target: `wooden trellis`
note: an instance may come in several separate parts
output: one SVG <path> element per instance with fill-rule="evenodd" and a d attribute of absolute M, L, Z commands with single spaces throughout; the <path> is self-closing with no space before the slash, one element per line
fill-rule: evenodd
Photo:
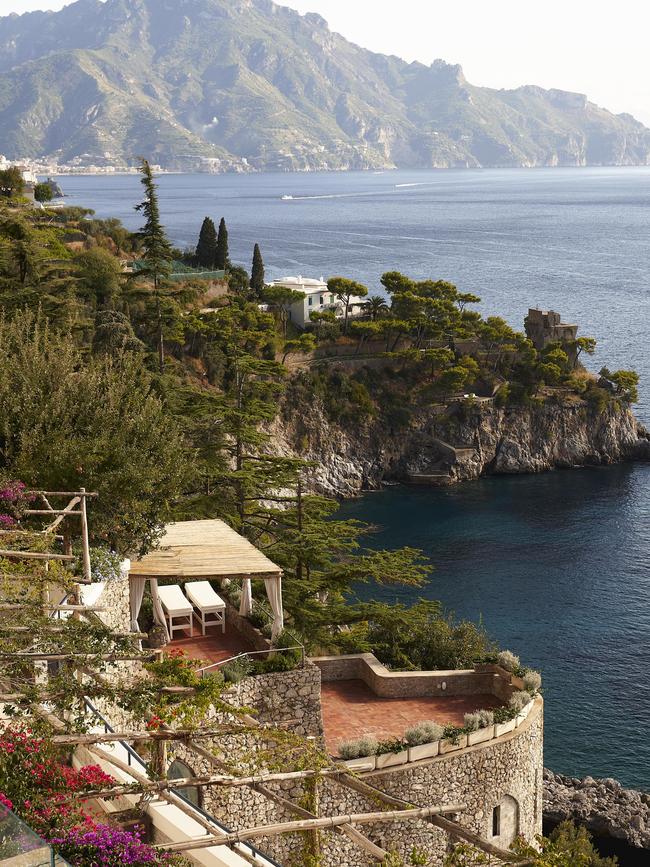
<path fill-rule="evenodd" d="M 97 497 L 98 493 L 86 491 L 83 487 L 79 492 L 53 491 L 29 491 L 25 492 L 44 504 L 45 508 L 36 508 L 26 509 L 24 513 L 26 516 L 43 518 L 48 517 L 54 519 L 40 532 L 44 535 L 50 535 L 63 543 L 64 553 L 20 551 L 0 549 L 0 556 L 12 559 L 34 559 L 38 560 L 71 562 L 76 559 L 73 553 L 70 533 L 57 534 L 57 530 L 67 518 L 80 518 L 80 536 L 82 551 L 82 566 L 83 580 L 78 583 L 92 583 L 87 508 L 87 499 Z M 63 497 L 69 500 L 64 508 L 56 508 L 51 504 L 50 499 Z"/>

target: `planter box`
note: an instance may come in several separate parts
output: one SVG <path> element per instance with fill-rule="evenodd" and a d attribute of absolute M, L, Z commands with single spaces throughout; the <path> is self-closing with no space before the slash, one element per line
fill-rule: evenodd
<path fill-rule="evenodd" d="M 376 765 L 376 756 L 369 756 L 345 761 L 345 765 L 352 770 L 374 770 Z"/>
<path fill-rule="evenodd" d="M 499 737 L 503 735 L 513 731 L 515 728 L 515 719 L 511 720 L 501 724 L 495 724 L 495 737 Z"/>
<path fill-rule="evenodd" d="M 441 740 L 439 743 L 441 755 L 456 751 L 466 747 L 468 742 L 467 735 L 461 735 L 458 739 L 458 743 L 454 744 L 453 742 L 446 740 Z"/>
<path fill-rule="evenodd" d="M 375 756 L 375 766 L 377 770 L 384 768 L 405 764 L 408 762 L 408 750 L 404 750 L 397 753 L 388 753 Z"/>
<path fill-rule="evenodd" d="M 440 741 L 429 743 L 408 748 L 408 758 L 409 762 L 412 762 L 437 756 L 439 753 Z"/>
<path fill-rule="evenodd" d="M 517 716 L 515 719 L 515 727 L 518 728 L 527 718 L 533 703 L 532 700 Z"/>
<path fill-rule="evenodd" d="M 494 725 L 489 726 L 470 733 L 467 736 L 469 746 L 486 742 L 494 738 Z"/>

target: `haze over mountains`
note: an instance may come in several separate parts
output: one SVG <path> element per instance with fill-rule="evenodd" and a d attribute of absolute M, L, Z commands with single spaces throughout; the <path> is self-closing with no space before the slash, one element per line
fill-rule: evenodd
<path fill-rule="evenodd" d="M 615 115 L 589 102 L 584 95 L 529 86 L 511 90 L 482 89 L 467 82 L 460 67 L 436 61 L 430 66 L 370 52 L 331 32 L 320 15 L 302 15 L 266 0 L 80 0 L 58 12 L 40 12 L 0 18 L 0 151 L 11 158 L 44 156 L 59 162 L 134 163 L 140 154 L 167 168 L 193 168 L 207 157 L 215 170 L 275 170 L 567 165 L 629 165 L 650 163 L 650 130 L 627 114 Z"/>

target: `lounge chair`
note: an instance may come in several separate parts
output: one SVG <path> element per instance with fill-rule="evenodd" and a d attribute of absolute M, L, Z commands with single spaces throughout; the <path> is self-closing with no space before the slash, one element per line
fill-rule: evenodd
<path fill-rule="evenodd" d="M 159 597 L 168 619 L 168 628 L 171 640 L 173 636 L 174 631 L 190 629 L 190 635 L 193 636 L 193 606 L 187 599 L 178 585 L 165 585 L 158 588 Z M 180 623 L 174 623 L 176 619 L 180 619 Z"/>
<path fill-rule="evenodd" d="M 210 625 L 220 625 L 225 633 L 225 603 L 212 587 L 208 580 L 186 583 L 185 588 L 188 597 L 195 607 L 202 629 L 202 634 L 206 635 L 206 627 Z M 211 614 L 214 619 L 208 619 Z"/>

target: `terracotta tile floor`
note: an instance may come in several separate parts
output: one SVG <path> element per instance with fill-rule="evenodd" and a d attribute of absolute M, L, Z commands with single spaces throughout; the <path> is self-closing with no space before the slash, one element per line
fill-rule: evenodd
<path fill-rule="evenodd" d="M 422 720 L 434 720 L 441 724 L 462 724 L 464 714 L 482 708 L 491 708 L 499 705 L 498 700 L 492 695 L 403 699 L 378 698 L 362 680 L 342 680 L 322 684 L 322 706 L 326 743 L 330 754 L 336 755 L 340 741 L 370 733 L 381 739 L 393 736 L 401 736 L 406 728 Z"/>
<path fill-rule="evenodd" d="M 220 626 L 208 626 L 206 630 L 206 636 L 202 636 L 200 624 L 195 619 L 194 626 L 194 635 L 190 637 L 190 630 L 176 631 L 174 640 L 167 645 L 168 649 L 179 648 L 183 649 L 187 657 L 204 661 L 208 664 L 225 660 L 241 653 L 254 650 L 254 648 L 242 635 L 226 622 L 226 630 L 223 634 Z"/>

